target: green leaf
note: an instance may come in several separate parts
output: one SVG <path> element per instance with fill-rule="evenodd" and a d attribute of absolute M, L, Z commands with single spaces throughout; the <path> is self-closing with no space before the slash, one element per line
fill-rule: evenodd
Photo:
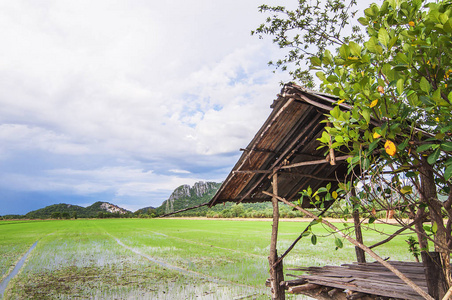
<path fill-rule="evenodd" d="M 398 94 L 401 95 L 403 93 L 404 89 L 404 80 L 405 79 L 401 78 L 398 80 L 397 81 L 396 85 Z"/>
<path fill-rule="evenodd" d="M 319 71 L 315 73 L 317 74 L 316 75 L 320 80 L 325 81 L 326 79 L 325 74 L 323 72 Z"/>
<path fill-rule="evenodd" d="M 370 8 L 368 8 L 364 10 L 365 15 L 371 17 L 375 16 L 375 15 L 372 9 Z"/>
<path fill-rule="evenodd" d="M 431 230 L 433 234 L 436 234 L 438 227 L 437 223 L 435 222 L 434 221 L 431 229 Z"/>
<path fill-rule="evenodd" d="M 427 93 L 430 91 L 430 84 L 426 78 L 425 77 L 421 77 L 420 84 L 420 86 L 421 90 Z"/>
<path fill-rule="evenodd" d="M 408 65 L 410 62 L 408 58 L 404 53 L 400 52 L 398 52 L 396 56 L 396 59 L 400 62 L 404 64 Z"/>
<path fill-rule="evenodd" d="M 378 52 L 377 49 L 378 42 L 377 38 L 373 37 L 371 37 L 368 42 L 365 43 L 365 47 L 368 48 L 366 49 L 373 53 L 377 53 Z"/>
<path fill-rule="evenodd" d="M 329 75 L 327 78 L 327 81 L 332 83 L 337 82 L 339 81 L 337 77 L 338 76 L 333 75 Z"/>
<path fill-rule="evenodd" d="M 395 36 L 391 38 L 388 45 L 388 49 L 390 49 L 394 46 L 398 39 L 398 38 L 399 37 Z"/>
<path fill-rule="evenodd" d="M 317 236 L 314 234 L 312 234 L 311 239 L 311 243 L 314 245 L 316 245 L 317 241 Z"/>
<path fill-rule="evenodd" d="M 445 32 L 446 30 L 446 33 L 452 33 L 452 18 L 450 18 L 444 23 L 443 28 Z"/>
<path fill-rule="evenodd" d="M 379 32 L 378 33 L 378 39 L 380 43 L 386 47 L 387 47 L 390 39 L 389 35 L 385 28 L 380 28 Z"/>
<path fill-rule="evenodd" d="M 347 59 L 350 54 L 350 50 L 348 45 L 344 44 L 339 48 L 339 52 L 342 58 Z"/>
<path fill-rule="evenodd" d="M 433 147 L 433 144 L 424 144 L 422 145 L 418 147 L 417 146 L 416 152 L 420 153 L 430 149 Z"/>
<path fill-rule="evenodd" d="M 436 163 L 440 155 L 440 151 L 441 152 L 440 148 L 437 148 L 432 154 L 431 153 L 427 159 L 427 162 L 431 165 L 432 165 Z"/>
<path fill-rule="evenodd" d="M 341 113 L 339 106 L 335 106 L 333 109 L 333 110 L 330 111 L 331 116 L 336 119 L 338 119 Z"/>
<path fill-rule="evenodd" d="M 423 95 L 419 97 L 419 98 L 423 104 L 424 103 L 426 105 L 431 106 L 435 106 L 435 102 L 431 99 L 430 98 Z"/>
<path fill-rule="evenodd" d="M 311 65 L 314 66 L 321 66 L 321 61 L 319 57 L 314 56 L 310 58 Z"/>
<path fill-rule="evenodd" d="M 374 219 L 376 218 L 372 216 L 370 217 L 369 218 L 368 224 L 370 224 L 374 223 L 376 219 Z"/>
<path fill-rule="evenodd" d="M 370 109 L 366 108 L 364 108 L 361 113 L 365 120 L 366 120 L 367 124 L 371 123 L 370 122 Z"/>
<path fill-rule="evenodd" d="M 432 95 L 432 99 L 434 100 L 436 104 L 439 104 L 440 100 L 441 102 L 441 97 L 440 88 L 439 88 L 435 90 Z"/>
<path fill-rule="evenodd" d="M 407 194 L 412 193 L 412 187 L 410 186 L 405 186 L 399 191 L 403 194 Z"/>
<path fill-rule="evenodd" d="M 310 222 L 310 226 L 316 225 L 317 224 L 321 222 L 318 220 L 313 220 Z"/>
<path fill-rule="evenodd" d="M 350 51 L 352 55 L 357 56 L 361 56 L 361 46 L 356 43 L 352 41 L 349 44 Z"/>
<path fill-rule="evenodd" d="M 369 22 L 367 18 L 363 17 L 359 17 L 361 18 L 358 18 L 358 22 L 362 25 L 364 26 L 368 25 L 368 21 Z"/>
<path fill-rule="evenodd" d="M 342 248 L 343 246 L 342 240 L 340 238 L 336 238 L 335 240 L 335 244 L 337 248 Z"/>
<path fill-rule="evenodd" d="M 452 142 L 444 142 L 446 143 L 441 143 L 441 145 L 440 146 L 442 150 L 447 151 L 452 151 Z"/>
<path fill-rule="evenodd" d="M 452 93 L 451 91 L 448 95 L 448 99 L 450 103 L 451 102 L 452 104 Z"/>
<path fill-rule="evenodd" d="M 449 180 L 452 176 L 452 164 L 450 165 L 446 168 L 444 172 L 444 176 L 445 180 Z"/>
<path fill-rule="evenodd" d="M 370 145 L 369 143 L 369 149 L 368 147 L 369 153 L 373 151 L 378 145 L 379 141 L 379 139 L 375 139 Z"/>

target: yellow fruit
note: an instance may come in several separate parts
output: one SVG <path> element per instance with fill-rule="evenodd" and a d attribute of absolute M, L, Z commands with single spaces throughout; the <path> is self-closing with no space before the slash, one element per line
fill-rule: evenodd
<path fill-rule="evenodd" d="M 378 99 L 375 99 L 375 100 L 371 102 L 370 107 L 371 108 L 375 107 L 378 103 Z"/>
<path fill-rule="evenodd" d="M 385 150 L 388 155 L 393 156 L 396 154 L 396 146 L 393 141 L 387 140 L 384 146 Z"/>
<path fill-rule="evenodd" d="M 332 193 L 332 197 L 335 199 L 337 199 L 338 195 L 336 191 L 333 191 Z"/>
<path fill-rule="evenodd" d="M 412 21 L 411 20 L 408 24 L 412 27 L 416 26 L 414 25 L 416 24 Z"/>

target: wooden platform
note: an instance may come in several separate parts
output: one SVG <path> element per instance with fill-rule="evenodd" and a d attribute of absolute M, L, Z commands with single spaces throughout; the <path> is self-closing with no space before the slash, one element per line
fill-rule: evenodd
<path fill-rule="evenodd" d="M 283 282 L 289 293 L 299 294 L 303 294 L 320 299 L 411 299 L 424 299 L 390 271 L 378 262 L 360 264 L 356 263 L 337 266 L 311 267 L 292 269 L 288 269 L 294 271 L 303 271 L 305 274 L 297 275 L 286 274 L 297 279 Z M 427 292 L 427 286 L 422 263 L 408 262 L 390 261 L 390 263 L 414 282 Z"/>

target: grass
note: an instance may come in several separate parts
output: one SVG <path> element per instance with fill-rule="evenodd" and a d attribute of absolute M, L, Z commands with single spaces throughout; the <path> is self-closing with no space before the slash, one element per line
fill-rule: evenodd
<path fill-rule="evenodd" d="M 37 247 L 32 251 L 20 273 L 11 281 L 4 295 L 4 299 L 180 299 L 237 299 L 251 295 L 248 299 L 268 299 L 269 289 L 263 286 L 268 276 L 268 260 L 271 226 L 271 221 L 190 220 L 180 219 L 111 219 L 93 220 L 79 219 L 55 221 L 0 222 L 1 269 L 4 275 L 35 241 L 39 239 Z M 354 247 L 345 242 L 343 249 L 335 250 L 334 239 L 328 231 L 319 224 L 313 227 L 313 231 L 318 237 L 317 245 L 312 245 L 309 237 L 302 239 L 284 261 L 284 268 L 329 264 L 334 265 L 354 261 Z M 376 248 L 378 254 L 396 260 L 413 260 L 407 250 L 404 235 L 396 238 L 389 244 Z M 278 247 L 281 254 L 308 224 L 300 222 L 281 222 Z M 383 238 L 381 234 L 364 229 L 365 243 L 370 244 Z M 388 234 L 395 231 L 394 227 L 386 225 L 371 225 Z"/>

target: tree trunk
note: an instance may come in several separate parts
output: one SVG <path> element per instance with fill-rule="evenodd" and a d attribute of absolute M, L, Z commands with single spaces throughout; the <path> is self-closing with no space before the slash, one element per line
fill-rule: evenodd
<path fill-rule="evenodd" d="M 427 283 L 431 282 L 434 286 L 428 286 L 430 295 L 435 295 L 435 299 L 442 299 L 449 288 L 451 282 L 450 263 L 450 251 L 447 245 L 447 232 L 442 215 L 442 205 L 437 198 L 436 185 L 434 179 L 434 174 L 425 157 L 423 157 L 420 171 L 421 187 L 420 196 L 423 203 L 427 204 L 430 218 L 431 218 L 432 226 L 436 228 L 436 232 L 434 237 L 435 245 L 435 251 L 438 252 L 439 258 L 431 259 L 431 255 L 426 256 L 427 253 L 423 253 L 423 261 Z M 441 274 L 431 272 L 428 270 L 438 270 L 438 266 L 439 265 Z M 440 260 L 435 264 L 435 259 Z"/>
<path fill-rule="evenodd" d="M 364 244 L 363 242 L 363 238 L 360 224 L 359 215 L 359 211 L 354 209 L 353 214 L 354 222 L 356 239 L 359 243 Z M 364 250 L 363 250 L 357 246 L 355 246 L 355 250 L 357 258 L 357 262 L 360 263 L 365 263 L 366 261 L 365 254 Z"/>
<path fill-rule="evenodd" d="M 428 291 L 430 295 L 436 299 L 441 300 L 448 290 L 448 287 L 444 276 L 443 267 L 441 263 L 441 258 L 438 252 L 428 252 L 423 251 L 421 254 L 425 270 L 424 271 L 426 276 L 427 282 Z"/>

